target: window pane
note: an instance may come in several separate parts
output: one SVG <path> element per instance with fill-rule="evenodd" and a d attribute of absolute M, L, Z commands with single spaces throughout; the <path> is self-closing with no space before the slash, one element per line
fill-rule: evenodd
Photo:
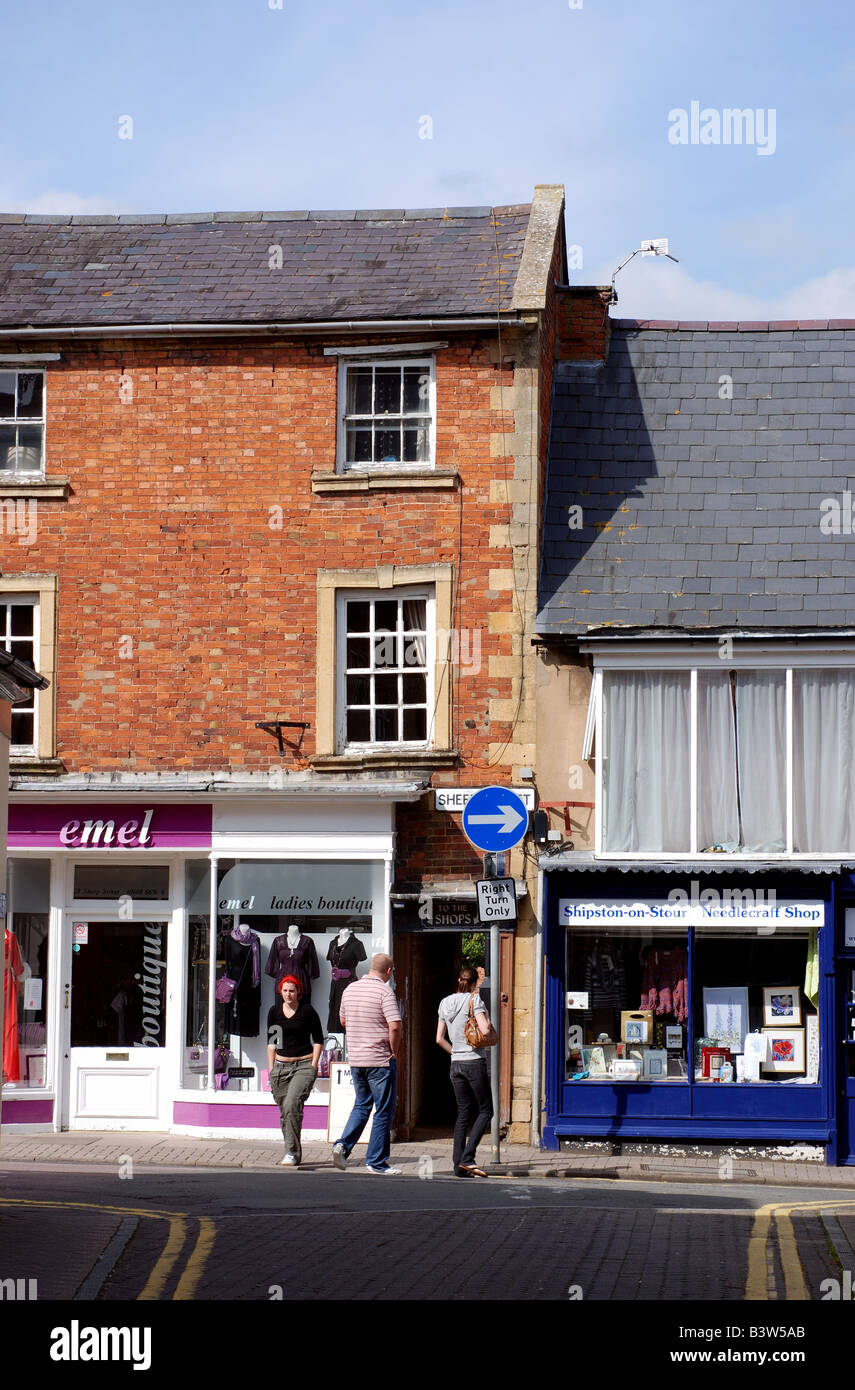
<path fill-rule="evenodd" d="M 375 631 L 396 632 L 399 607 L 397 600 L 377 601 L 375 605 Z"/>
<path fill-rule="evenodd" d="M 401 432 L 399 427 L 394 429 L 377 429 L 375 440 L 375 462 L 401 462 Z"/>
<path fill-rule="evenodd" d="M 427 725 L 426 710 L 408 708 L 403 711 L 403 738 L 407 741 L 417 741 L 422 742 L 426 740 L 427 732 Z"/>
<path fill-rule="evenodd" d="M 33 608 L 27 604 L 11 604 L 9 632 L 13 636 L 24 636 L 33 634 Z"/>
<path fill-rule="evenodd" d="M 358 429 L 349 425 L 347 429 L 347 441 L 346 445 L 347 461 L 353 463 L 370 462 L 372 458 L 372 429 Z"/>
<path fill-rule="evenodd" d="M 855 847 L 855 673 L 843 670 L 793 672 L 793 724 L 794 850 L 804 852 L 848 852 Z"/>
<path fill-rule="evenodd" d="M 690 680 L 688 672 L 625 673 L 608 671 L 604 677 L 604 795 L 604 844 L 612 851 L 687 851 L 690 846 L 690 787 L 689 764 Z"/>
<path fill-rule="evenodd" d="M 428 459 L 428 432 L 425 427 L 419 428 L 405 428 L 403 432 L 403 457 L 405 462 L 420 462 Z"/>
<path fill-rule="evenodd" d="M 366 710 L 348 710 L 346 723 L 347 727 L 347 738 L 349 742 L 370 742 L 370 712 Z"/>
<path fill-rule="evenodd" d="M 406 704 L 426 704 L 426 676 L 418 674 L 408 674 L 403 676 L 403 699 Z"/>
<path fill-rule="evenodd" d="M 375 677 L 374 682 L 374 695 L 375 703 L 381 705 L 398 704 L 398 675 L 385 675 Z"/>
<path fill-rule="evenodd" d="M 89 942 L 72 956 L 71 1046 L 165 1046 L 167 974 L 166 974 L 168 923 L 146 923 L 127 920 L 116 922 L 89 922 Z"/>
<path fill-rule="evenodd" d="M 375 372 L 375 401 L 374 414 L 379 415 L 400 414 L 401 408 L 401 367 L 393 368 L 378 368 Z"/>
<path fill-rule="evenodd" d="M 363 415 L 370 415 L 372 411 L 372 369 L 368 368 L 350 368 L 347 373 L 347 395 L 346 410 L 348 415 L 358 414 Z"/>
<path fill-rule="evenodd" d="M 398 723 L 399 718 L 397 709 L 377 709 L 375 713 L 375 737 L 377 741 L 399 741 Z"/>
<path fill-rule="evenodd" d="M 346 660 L 348 669 L 369 669 L 371 664 L 370 657 L 371 646 L 369 638 L 348 638 L 346 645 Z"/>
<path fill-rule="evenodd" d="M 42 425 L 19 426 L 18 433 L 15 468 L 24 471 L 36 471 L 41 469 L 42 459 Z"/>
<path fill-rule="evenodd" d="M 42 417 L 43 377 L 41 373 L 22 373 L 18 375 L 17 413 L 19 417 Z"/>
<path fill-rule="evenodd" d="M 347 632 L 352 633 L 367 633 L 370 629 L 370 604 L 366 601 L 349 601 L 346 606 Z"/>
<path fill-rule="evenodd" d="M 730 671 L 709 672 L 699 671 L 698 679 L 698 846 L 700 850 L 716 849 L 733 852 L 740 848 L 740 840 L 736 747 L 736 723 L 733 684 Z"/>
<path fill-rule="evenodd" d="M 9 1079 L 21 1087 L 41 1087 L 47 1083 L 47 991 L 50 863 L 42 860 L 10 860 L 8 867 L 8 885 L 10 944 L 7 956 L 9 974 L 14 981 L 11 990 L 7 982 L 3 1061 L 3 1069 Z"/>
<path fill-rule="evenodd" d="M 16 437 L 16 431 L 14 425 L 0 425 L 0 469 L 11 469 L 14 465 L 14 456 Z"/>
<path fill-rule="evenodd" d="M 15 418 L 15 372 L 0 371 L 0 418 Z"/>
<path fill-rule="evenodd" d="M 430 372 L 425 368 L 420 367 L 409 367 L 404 369 L 404 397 L 403 408 L 405 413 L 414 413 L 427 414 L 429 409 Z"/>
<path fill-rule="evenodd" d="M 17 713 L 13 707 L 11 718 L 11 741 L 13 745 L 30 746 L 34 744 L 34 715 L 30 713 Z"/>
<path fill-rule="evenodd" d="M 396 667 L 398 663 L 398 638 L 393 634 L 387 634 L 375 637 L 373 645 L 373 663 L 376 668 L 387 667 Z"/>
<path fill-rule="evenodd" d="M 32 639 L 28 640 L 22 639 L 9 639 L 5 645 L 15 658 L 28 663 L 33 664 L 33 644 Z"/>
<path fill-rule="evenodd" d="M 347 705 L 368 705 L 370 701 L 370 678 L 366 676 L 348 676 L 346 680 L 347 690 Z"/>
<path fill-rule="evenodd" d="M 741 821 L 741 843 L 746 852 L 780 852 L 786 848 L 786 740 L 785 685 L 783 672 L 749 672 L 738 672 L 735 688 L 737 755 Z"/>

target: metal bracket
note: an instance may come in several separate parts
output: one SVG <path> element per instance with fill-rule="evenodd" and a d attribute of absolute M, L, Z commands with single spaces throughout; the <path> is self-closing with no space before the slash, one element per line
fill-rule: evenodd
<path fill-rule="evenodd" d="M 256 722 L 255 727 L 276 736 L 278 740 L 279 754 L 284 757 L 286 742 L 288 747 L 294 751 L 299 751 L 302 743 L 303 733 L 311 724 L 303 722 L 275 720 L 277 721 Z M 283 739 L 282 728 L 299 728 L 301 732 L 296 742 Z"/>

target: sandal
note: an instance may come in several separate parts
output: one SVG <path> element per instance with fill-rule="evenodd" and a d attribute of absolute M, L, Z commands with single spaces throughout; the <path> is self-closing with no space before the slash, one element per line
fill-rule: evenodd
<path fill-rule="evenodd" d="M 480 1168 L 474 1165 L 459 1165 L 460 1172 L 464 1173 L 468 1176 L 487 1178 L 488 1174 Z"/>

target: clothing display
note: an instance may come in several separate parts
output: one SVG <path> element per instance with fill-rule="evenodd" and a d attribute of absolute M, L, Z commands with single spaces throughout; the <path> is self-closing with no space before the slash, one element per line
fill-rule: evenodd
<path fill-rule="evenodd" d="M 260 938 L 253 932 L 241 933 L 240 928 L 236 928 L 225 937 L 226 976 L 237 982 L 231 999 L 226 1008 L 226 1027 L 231 1034 L 246 1038 L 258 1036 L 261 994 L 260 981 Z"/>
<path fill-rule="evenodd" d="M 342 946 L 337 937 L 331 941 L 327 954 L 327 959 L 332 967 L 332 975 L 329 998 L 328 1031 L 342 1032 L 339 1008 L 344 989 L 356 979 L 357 964 L 366 960 L 366 954 L 362 941 L 353 933 Z"/>
<path fill-rule="evenodd" d="M 2 1068 L 4 1079 L 11 1082 L 18 1082 L 20 1078 L 20 1064 L 18 1022 L 18 987 L 26 972 L 16 936 L 6 927 L 4 939 L 4 1017 L 2 1059 Z"/>
<path fill-rule="evenodd" d="M 275 1053 L 280 1057 L 290 1059 L 306 1057 L 312 1050 L 314 1044 L 323 1044 L 324 1036 L 319 1016 L 308 1000 L 301 1001 L 290 1019 L 285 1013 L 281 1001 L 272 1005 L 268 1013 L 267 1028 L 268 1045 L 275 1047 Z"/>
<path fill-rule="evenodd" d="M 300 981 L 305 999 L 310 997 L 312 981 L 319 977 L 320 970 L 314 943 L 309 936 L 302 934 L 295 948 L 289 947 L 286 934 L 276 937 L 272 943 L 265 968 L 265 973 L 277 981 L 287 974 L 292 974 Z"/>
<path fill-rule="evenodd" d="M 596 945 L 586 961 L 584 976 L 584 990 L 588 995 L 588 1006 L 584 1013 L 585 1021 L 590 1021 L 594 1010 L 607 1008 L 625 1009 L 627 1005 L 626 992 L 626 968 L 622 951 L 612 946 L 602 950 Z"/>
<path fill-rule="evenodd" d="M 681 1024 L 688 1019 L 688 960 L 686 948 L 679 946 L 667 948 L 656 946 L 649 949 L 644 961 L 640 1010 L 652 1010 L 656 1015 L 671 1015 Z"/>

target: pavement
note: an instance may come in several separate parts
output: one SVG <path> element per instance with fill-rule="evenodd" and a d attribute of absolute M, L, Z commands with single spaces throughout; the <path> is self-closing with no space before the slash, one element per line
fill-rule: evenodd
<path fill-rule="evenodd" d="M 774 1186 L 803 1186 L 855 1189 L 855 1167 L 834 1167 L 809 1159 L 731 1155 L 727 1148 L 703 1155 L 679 1152 L 663 1155 L 655 1144 L 637 1153 L 638 1145 L 615 1145 L 616 1152 L 581 1150 L 541 1151 L 527 1145 L 501 1143 L 498 1163 L 492 1163 L 489 1139 L 481 1142 L 478 1162 L 490 1175 L 514 1178 L 572 1179 L 583 1178 L 694 1183 L 731 1181 Z M 63 1164 L 109 1168 L 130 1160 L 135 1167 L 217 1169 L 265 1169 L 277 1166 L 282 1155 L 282 1140 L 209 1139 L 160 1133 L 80 1131 L 20 1136 L 6 1126 L 0 1133 L 0 1167 L 6 1164 Z M 439 1174 L 451 1170 L 451 1140 L 433 1139 L 393 1144 L 391 1162 L 409 1176 L 424 1176 L 427 1167 Z M 303 1167 L 331 1167 L 331 1145 L 315 1142 L 303 1145 Z M 365 1146 L 360 1146 L 350 1163 L 356 1169 Z"/>

